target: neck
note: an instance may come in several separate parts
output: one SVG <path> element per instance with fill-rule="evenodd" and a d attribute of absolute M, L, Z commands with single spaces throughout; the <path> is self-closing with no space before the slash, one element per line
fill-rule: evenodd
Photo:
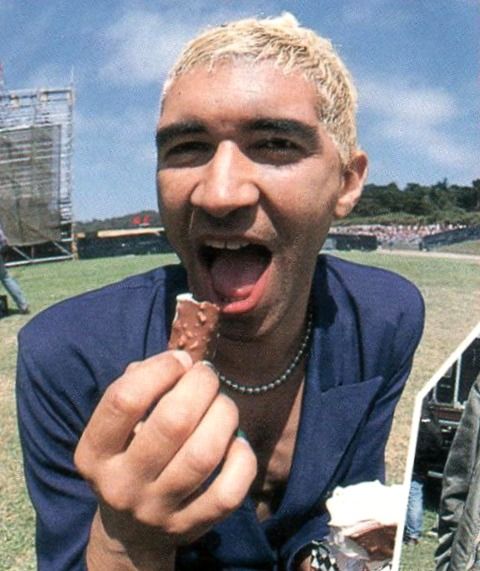
<path fill-rule="evenodd" d="M 215 363 L 220 372 L 227 377 L 242 384 L 254 387 L 271 382 L 284 372 L 297 354 L 300 346 L 305 336 L 307 317 L 307 307 L 305 303 L 303 311 L 294 311 L 291 319 L 283 319 L 281 323 L 269 327 L 266 333 L 246 338 L 229 339 L 228 334 L 220 336 Z"/>

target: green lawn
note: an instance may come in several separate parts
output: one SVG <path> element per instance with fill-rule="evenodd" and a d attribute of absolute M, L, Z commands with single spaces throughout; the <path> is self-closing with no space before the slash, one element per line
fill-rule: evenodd
<path fill-rule="evenodd" d="M 399 272 L 417 283 L 425 298 L 427 309 L 426 328 L 422 344 L 418 352 L 413 373 L 398 409 L 388 452 L 389 481 L 401 481 L 409 437 L 411 408 L 415 394 L 478 321 L 480 313 L 478 294 L 480 287 L 479 262 L 475 260 L 430 258 L 426 256 L 401 256 L 376 253 L 348 253 L 341 256 L 357 262 L 380 266 Z M 14 314 L 0 321 L 0 413 L 2 420 L 0 431 L 0 464 L 2 468 L 0 472 L 0 570 L 28 571 L 35 569 L 33 550 L 33 515 L 24 490 L 15 416 L 14 391 L 14 377 L 16 353 L 16 334 L 29 317 Z M 124 276 L 143 271 L 175 259 L 175 256 L 140 256 L 132 257 L 63 262 L 16 268 L 11 270 L 24 289 L 35 313 L 64 298 L 118 280 Z M 415 565 L 417 571 L 430 568 Z"/>
<path fill-rule="evenodd" d="M 473 255 L 480 255 L 480 240 L 472 240 L 459 243 L 453 244 L 436 249 L 433 251 L 440 251 L 445 252 L 466 254 Z"/>
<path fill-rule="evenodd" d="M 438 540 L 435 536 L 431 536 L 427 534 L 436 524 L 436 514 L 432 511 L 426 510 L 424 517 L 424 534 L 417 545 L 411 546 L 403 546 L 402 552 L 402 556 L 400 564 L 400 571 L 433 571 L 434 567 L 434 555 L 437 545 Z"/>

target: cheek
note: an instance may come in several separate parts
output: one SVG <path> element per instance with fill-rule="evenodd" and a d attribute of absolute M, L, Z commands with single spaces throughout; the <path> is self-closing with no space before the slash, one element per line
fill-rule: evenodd
<path fill-rule="evenodd" d="M 333 218 L 341 186 L 341 180 L 336 169 L 329 169 L 322 177 L 312 178 L 308 181 L 308 186 L 305 195 L 306 216 L 312 222 L 324 227 L 325 223 L 329 226 Z"/>
<path fill-rule="evenodd" d="M 182 210 L 188 203 L 188 196 L 185 190 L 185 186 L 181 184 L 180 178 L 169 173 L 161 172 L 157 174 L 157 187 L 158 203 L 164 218 L 170 218 L 173 216 L 178 216 Z"/>
<path fill-rule="evenodd" d="M 282 189 L 278 188 L 277 203 L 283 217 L 302 231 L 306 229 L 314 230 L 315 228 L 319 229 L 329 225 L 332 220 L 339 190 L 337 181 L 331 177 L 320 178 L 318 177 L 304 177 L 298 179 L 292 192 L 292 187 Z"/>
<path fill-rule="evenodd" d="M 185 237 L 188 236 L 188 201 L 180 185 L 174 180 L 178 177 L 173 177 L 166 173 L 159 173 L 157 176 L 157 191 L 159 210 L 161 218 L 169 240 L 176 252 L 180 255 L 184 250 Z"/>
<path fill-rule="evenodd" d="M 291 200 L 287 206 L 289 214 L 291 238 L 296 250 L 302 252 L 306 262 L 316 257 L 325 240 L 333 220 L 338 188 L 337 179 L 328 177 L 322 179 L 314 178 L 304 181 L 304 186 L 299 191 L 296 200 Z"/>

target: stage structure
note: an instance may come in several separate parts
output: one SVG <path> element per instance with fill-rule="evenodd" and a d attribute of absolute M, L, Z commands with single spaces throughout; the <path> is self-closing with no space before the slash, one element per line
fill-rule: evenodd
<path fill-rule="evenodd" d="M 0 220 L 11 246 L 7 255 L 7 264 L 12 265 L 71 258 L 73 241 L 72 230 L 72 172 L 73 112 L 74 98 L 73 87 L 64 88 L 8 91 L 3 82 L 0 68 Z"/>

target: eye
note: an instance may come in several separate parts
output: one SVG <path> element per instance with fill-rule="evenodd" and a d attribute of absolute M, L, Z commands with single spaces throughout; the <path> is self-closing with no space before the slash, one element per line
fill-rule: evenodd
<path fill-rule="evenodd" d="M 214 152 L 213 146 L 207 142 L 194 140 L 190 141 L 183 141 L 169 146 L 159 153 L 159 162 L 160 168 L 187 168 L 201 165 L 209 161 Z"/>
<path fill-rule="evenodd" d="M 247 152 L 251 159 L 257 162 L 275 165 L 284 165 L 297 162 L 307 155 L 303 147 L 296 142 L 290 139 L 281 137 L 268 137 L 270 138 L 261 139 L 249 145 Z"/>

